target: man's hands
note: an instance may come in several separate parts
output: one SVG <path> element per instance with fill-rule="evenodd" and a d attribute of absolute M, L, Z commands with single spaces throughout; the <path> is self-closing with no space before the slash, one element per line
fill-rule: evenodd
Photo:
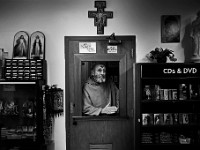
<path fill-rule="evenodd" d="M 118 108 L 115 106 L 110 106 L 108 105 L 102 109 L 101 112 L 103 114 L 112 114 L 117 112 Z"/>

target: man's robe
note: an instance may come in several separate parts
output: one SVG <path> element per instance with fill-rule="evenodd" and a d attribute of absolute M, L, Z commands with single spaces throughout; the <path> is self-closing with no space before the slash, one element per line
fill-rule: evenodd
<path fill-rule="evenodd" d="M 119 93 L 118 89 L 114 83 L 112 82 L 111 81 L 99 84 L 95 82 L 90 78 L 89 78 L 84 85 L 83 90 L 83 113 L 87 115 L 96 115 L 96 116 L 100 114 L 102 109 L 106 106 L 114 106 L 118 107 L 119 101 Z"/>

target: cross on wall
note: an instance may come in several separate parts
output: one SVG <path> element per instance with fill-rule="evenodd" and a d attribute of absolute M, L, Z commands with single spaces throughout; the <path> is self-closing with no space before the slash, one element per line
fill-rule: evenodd
<path fill-rule="evenodd" d="M 95 1 L 95 8 L 97 8 L 97 11 L 88 11 L 88 18 L 94 18 L 94 25 L 97 26 L 97 34 L 104 34 L 104 26 L 107 26 L 107 18 L 113 18 L 113 12 L 109 11 L 104 11 L 104 8 L 106 8 L 106 1 Z"/>

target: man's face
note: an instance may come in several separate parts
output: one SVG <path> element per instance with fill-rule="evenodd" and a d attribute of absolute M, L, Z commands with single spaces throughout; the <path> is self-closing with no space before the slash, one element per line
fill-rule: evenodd
<path fill-rule="evenodd" d="M 106 81 L 106 70 L 105 66 L 100 64 L 101 65 L 96 65 L 94 71 L 94 78 L 95 82 L 100 83 L 102 83 Z"/>

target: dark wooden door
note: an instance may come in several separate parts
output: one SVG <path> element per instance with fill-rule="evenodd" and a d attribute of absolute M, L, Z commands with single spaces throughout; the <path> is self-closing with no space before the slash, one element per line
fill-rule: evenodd
<path fill-rule="evenodd" d="M 66 141 L 66 148 L 69 150 L 93 150 L 97 149 L 106 150 L 110 149 L 115 150 L 130 150 L 134 149 L 135 143 L 135 136 L 134 132 L 135 126 L 135 116 L 134 118 L 135 104 L 134 88 L 135 76 L 134 70 L 135 62 L 135 36 L 116 36 L 116 39 L 121 41 L 121 44 L 115 45 L 113 53 L 108 52 L 108 48 L 109 44 L 107 36 L 73 36 L 71 37 L 65 36 L 65 49 L 66 71 Z M 119 89 L 120 107 L 119 114 L 112 116 L 84 116 L 82 113 L 82 85 L 85 79 L 88 77 L 91 64 L 98 61 L 103 62 L 107 64 L 110 71 L 109 73 L 112 77 Z M 85 43 L 86 48 L 91 45 L 93 53 L 83 51 L 82 47 Z"/>

